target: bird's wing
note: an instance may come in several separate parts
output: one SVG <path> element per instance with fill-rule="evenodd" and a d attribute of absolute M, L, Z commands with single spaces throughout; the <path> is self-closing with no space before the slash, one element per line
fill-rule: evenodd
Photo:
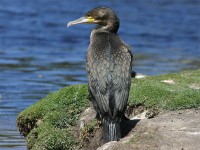
<path fill-rule="evenodd" d="M 113 73 L 113 82 L 115 90 L 114 96 L 115 98 L 115 102 L 117 110 L 116 111 L 124 112 L 127 104 L 129 93 L 131 82 L 132 63 L 132 56 L 130 50 L 127 46 L 123 46 L 120 51 L 121 51 L 116 58 L 116 59 L 113 60 L 115 65 Z"/>
<path fill-rule="evenodd" d="M 112 63 L 110 63 L 114 65 L 109 67 L 109 71 L 110 71 L 112 76 L 112 80 L 114 91 L 114 96 L 115 106 L 114 113 L 116 116 L 118 112 L 124 112 L 127 104 L 129 93 L 131 82 L 132 62 L 132 56 L 130 47 L 125 44 L 118 36 L 111 35 L 109 39 L 110 45 L 111 45 L 111 49 Z"/>
<path fill-rule="evenodd" d="M 103 58 L 102 54 L 101 54 L 96 51 L 92 50 L 88 50 L 86 62 L 86 66 L 88 78 L 89 86 L 90 90 L 93 95 L 93 99 L 92 100 L 93 104 L 97 106 L 96 108 L 99 114 L 101 114 L 101 115 L 107 112 L 108 112 L 109 108 L 108 95 L 107 89 L 108 91 L 107 75 L 109 71 L 107 67 L 105 66 L 108 66 L 108 62 L 107 60 Z"/>

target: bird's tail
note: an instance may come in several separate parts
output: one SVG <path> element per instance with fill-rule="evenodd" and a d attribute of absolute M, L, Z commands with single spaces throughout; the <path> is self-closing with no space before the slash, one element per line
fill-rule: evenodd
<path fill-rule="evenodd" d="M 104 142 L 114 141 L 118 141 L 121 137 L 121 131 L 120 122 L 118 121 L 109 120 L 111 119 L 106 117 L 104 118 L 103 119 L 103 134 Z"/>

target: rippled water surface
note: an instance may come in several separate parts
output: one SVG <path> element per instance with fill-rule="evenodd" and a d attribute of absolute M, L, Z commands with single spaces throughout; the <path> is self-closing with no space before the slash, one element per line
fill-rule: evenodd
<path fill-rule="evenodd" d="M 87 11 L 92 8 L 101 5 L 112 7 L 117 13 L 121 21 L 121 26 L 118 32 L 122 39 L 133 48 L 134 56 L 134 70 L 141 73 L 149 75 L 155 75 L 174 72 L 189 69 L 199 69 L 200 65 L 200 3 L 196 0 L 148 0 L 126 0 L 122 1 L 116 0 L 107 1 L 103 0 L 83 0 L 85 1 L 75 0 L 70 1 L 64 0 L 36 0 L 32 1 L 22 0 L 1 0 L 0 3 L 0 149 L 19 149 L 21 150 L 26 149 L 24 139 L 20 136 L 15 123 L 17 114 L 49 93 L 57 90 L 68 85 L 87 82 L 85 68 L 85 56 L 87 47 L 89 43 L 89 37 L 92 25 L 78 25 L 70 28 L 66 28 L 66 23 L 81 16 Z"/>

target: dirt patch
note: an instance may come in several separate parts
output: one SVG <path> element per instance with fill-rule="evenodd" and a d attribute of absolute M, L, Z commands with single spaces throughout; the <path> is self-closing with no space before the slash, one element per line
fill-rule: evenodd
<path fill-rule="evenodd" d="M 122 129 L 124 134 L 124 138 L 117 142 L 110 142 L 105 144 L 98 148 L 98 150 L 133 150 L 131 149 L 138 150 L 193 150 L 197 150 L 200 146 L 200 109 L 186 109 L 188 110 L 170 111 L 163 111 L 159 113 L 156 117 L 149 119 L 139 119 L 139 118 L 131 120 L 124 122 Z M 94 136 L 90 143 L 92 143 L 96 138 L 99 139 L 101 138 Z"/>

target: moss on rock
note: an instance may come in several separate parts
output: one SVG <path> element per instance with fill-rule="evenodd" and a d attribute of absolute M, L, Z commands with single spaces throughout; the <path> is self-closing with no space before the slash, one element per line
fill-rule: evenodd
<path fill-rule="evenodd" d="M 48 96 L 29 107 L 18 115 L 17 121 L 17 125 L 21 134 L 26 137 L 27 145 L 28 149 L 35 150 L 39 150 L 43 149 L 53 150 L 76 149 L 78 148 L 78 140 L 76 136 L 76 130 L 75 126 L 80 114 L 85 108 L 89 106 L 87 87 L 86 85 L 74 85 L 61 89 L 60 91 L 49 94 Z"/>
<path fill-rule="evenodd" d="M 85 108 L 89 107 L 88 93 L 87 89 L 87 85 L 72 85 L 64 88 L 56 92 L 51 93 L 41 100 L 29 107 L 18 115 L 17 121 L 17 125 L 21 134 L 25 136 L 27 143 L 28 149 L 33 150 L 39 150 L 43 149 L 50 150 L 78 149 L 80 148 L 79 144 L 80 142 L 78 136 L 76 126 L 82 111 L 83 112 Z M 140 105 L 141 104 L 148 109 L 155 107 L 159 109 L 167 109 L 172 110 L 199 107 L 200 105 L 200 69 L 195 71 L 187 71 L 179 73 L 156 76 L 139 79 L 132 79 L 132 84 L 129 99 L 128 106 Z"/>
<path fill-rule="evenodd" d="M 130 94 L 129 99 L 129 105 L 138 104 L 144 104 L 145 107 L 150 108 L 154 106 L 158 107 L 162 109 L 167 109 L 171 110 L 182 109 L 198 107 L 200 106 L 200 70 L 195 70 L 197 71 L 187 71 L 179 73 L 173 74 L 169 74 L 157 76 L 143 78 L 141 79 L 133 79 L 132 81 L 132 85 Z M 191 86 L 194 85 L 196 86 Z"/>

